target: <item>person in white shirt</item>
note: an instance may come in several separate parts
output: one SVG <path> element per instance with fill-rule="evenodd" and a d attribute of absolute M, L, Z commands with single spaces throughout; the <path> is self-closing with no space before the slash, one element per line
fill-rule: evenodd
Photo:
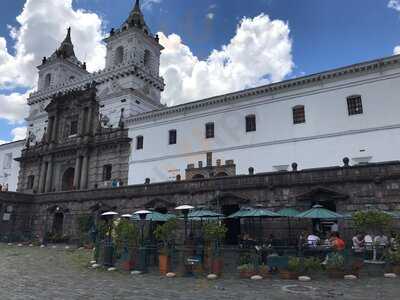
<path fill-rule="evenodd" d="M 366 234 L 364 238 L 365 249 L 366 248 L 368 250 L 372 250 L 373 242 L 372 236 L 370 234 Z"/>
<path fill-rule="evenodd" d="M 375 244 L 382 247 L 386 247 L 388 245 L 389 241 L 387 236 L 385 235 L 380 235 L 376 236 L 374 240 Z"/>
<path fill-rule="evenodd" d="M 315 234 L 312 234 L 308 235 L 307 239 L 307 243 L 309 247 L 311 247 L 315 248 L 318 244 L 320 242 L 320 238 L 316 235 Z"/>
<path fill-rule="evenodd" d="M 359 253 L 363 251 L 364 249 L 364 240 L 361 234 L 356 234 L 352 239 L 353 244 L 353 248 L 354 252 Z"/>
<path fill-rule="evenodd" d="M 337 221 L 335 222 L 331 225 L 331 230 L 332 234 L 334 232 L 339 232 L 339 227 Z"/>

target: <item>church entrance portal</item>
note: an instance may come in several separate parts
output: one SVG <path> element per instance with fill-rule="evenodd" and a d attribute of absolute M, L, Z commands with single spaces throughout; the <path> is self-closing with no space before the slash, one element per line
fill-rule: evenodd
<path fill-rule="evenodd" d="M 62 179 L 62 191 L 69 191 L 74 189 L 73 182 L 74 184 L 74 176 L 75 170 L 74 168 L 70 168 L 65 171 L 63 176 Z"/>
<path fill-rule="evenodd" d="M 228 230 L 226 236 L 226 243 L 232 245 L 237 244 L 238 242 L 238 236 L 239 236 L 241 232 L 240 225 L 240 219 L 225 219 L 224 222 Z M 223 205 L 222 208 L 222 213 L 223 213 L 225 217 L 230 215 L 238 211 L 240 208 L 238 204 L 234 204 L 236 205 Z"/>
<path fill-rule="evenodd" d="M 63 234 L 63 228 L 64 218 L 64 214 L 60 212 L 56 213 L 55 213 L 53 221 L 52 232 L 55 237 L 61 237 Z"/>

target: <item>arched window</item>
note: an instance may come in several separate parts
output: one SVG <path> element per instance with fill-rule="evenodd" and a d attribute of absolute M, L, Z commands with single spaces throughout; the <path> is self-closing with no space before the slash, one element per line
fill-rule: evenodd
<path fill-rule="evenodd" d="M 149 67 L 151 62 L 151 52 L 149 50 L 145 50 L 144 55 L 144 65 L 145 67 Z"/>
<path fill-rule="evenodd" d="M 306 122 L 305 115 L 305 107 L 302 105 L 298 105 L 292 108 L 293 114 L 293 122 L 294 124 L 298 124 L 305 123 Z"/>
<path fill-rule="evenodd" d="M 45 81 L 44 86 L 46 88 L 50 87 L 51 81 L 51 74 L 47 74 L 45 77 Z"/>
<path fill-rule="evenodd" d="M 115 52 L 115 64 L 121 64 L 123 62 L 124 56 L 124 48 L 121 46 L 117 48 Z"/>
<path fill-rule="evenodd" d="M 197 174 L 192 177 L 193 180 L 204 179 L 204 176 L 201 174 Z"/>

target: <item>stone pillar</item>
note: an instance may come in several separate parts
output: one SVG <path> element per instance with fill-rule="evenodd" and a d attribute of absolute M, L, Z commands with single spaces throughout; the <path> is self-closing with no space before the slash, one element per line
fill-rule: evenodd
<path fill-rule="evenodd" d="M 49 142 L 50 143 L 52 138 L 52 134 L 53 128 L 54 118 L 52 117 L 50 117 L 47 125 L 47 142 Z"/>
<path fill-rule="evenodd" d="M 52 191 L 52 177 L 53 165 L 51 160 L 50 160 L 47 165 L 46 178 L 45 188 L 45 192 L 47 193 Z"/>
<path fill-rule="evenodd" d="M 76 159 L 74 175 L 74 180 L 73 185 L 76 190 L 78 190 L 80 188 L 80 184 L 81 166 L 81 158 L 79 155 Z"/>
<path fill-rule="evenodd" d="M 41 193 L 43 193 L 45 191 L 45 187 L 46 171 L 46 162 L 44 161 L 42 161 L 41 168 L 40 167 L 39 184 L 39 188 L 38 192 Z"/>
<path fill-rule="evenodd" d="M 80 113 L 80 115 L 78 121 L 79 131 L 79 135 L 83 136 L 85 134 L 84 129 L 85 131 L 85 109 L 82 109 Z"/>
<path fill-rule="evenodd" d="M 57 138 L 58 119 L 56 115 L 54 118 L 54 120 L 52 126 L 51 134 L 51 138 L 50 142 L 55 142 Z"/>
<path fill-rule="evenodd" d="M 88 155 L 84 155 L 82 161 L 82 166 L 80 182 L 80 189 L 86 189 L 87 187 L 88 169 Z"/>
<path fill-rule="evenodd" d="M 91 134 L 92 117 L 93 108 L 91 107 L 89 107 L 89 110 L 86 122 L 86 134 L 90 135 Z"/>

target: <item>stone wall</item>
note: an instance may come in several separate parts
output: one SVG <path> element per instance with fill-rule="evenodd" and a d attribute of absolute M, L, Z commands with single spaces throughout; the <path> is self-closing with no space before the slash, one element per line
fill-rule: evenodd
<path fill-rule="evenodd" d="M 141 208 L 167 209 L 172 212 L 175 206 L 183 204 L 190 204 L 194 206 L 207 206 L 215 210 L 223 211 L 224 207 L 239 206 L 252 206 L 259 204 L 275 211 L 285 207 L 293 207 L 299 210 L 306 210 L 316 203 L 320 203 L 341 213 L 352 212 L 364 209 L 370 206 L 383 210 L 400 210 L 400 162 L 388 162 L 361 166 L 345 167 L 336 167 L 304 170 L 296 172 L 279 172 L 216 178 L 200 180 L 158 183 L 146 185 L 126 186 L 118 188 L 106 188 L 84 191 L 63 192 L 33 195 L 29 197 L 23 194 L 7 193 L 0 197 L 0 203 L 12 203 L 21 208 L 19 212 L 28 214 L 24 218 L 33 220 L 32 231 L 36 234 L 42 234 L 51 227 L 54 210 L 56 206 L 64 212 L 64 234 L 73 236 L 76 234 L 76 220 L 82 214 L 95 216 L 107 210 L 114 210 L 120 213 L 131 213 Z M 273 229 L 288 230 L 281 220 L 267 223 L 266 229 L 268 233 Z M 301 222 L 296 230 L 310 228 L 305 222 Z"/>

